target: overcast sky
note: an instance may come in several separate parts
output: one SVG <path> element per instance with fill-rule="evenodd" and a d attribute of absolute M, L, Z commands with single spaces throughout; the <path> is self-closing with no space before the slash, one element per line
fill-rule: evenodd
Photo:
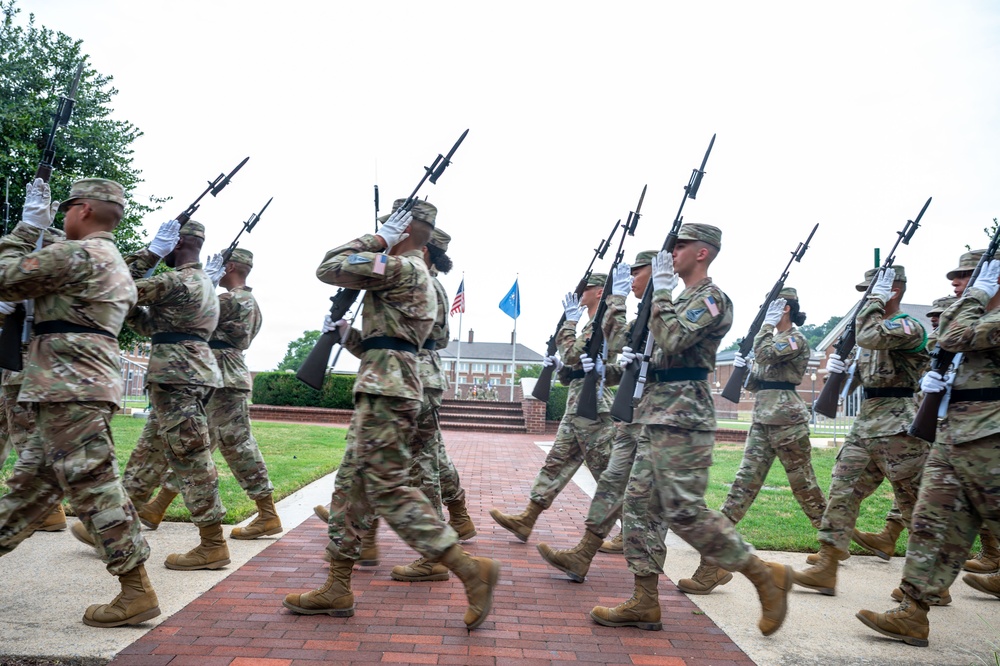
<path fill-rule="evenodd" d="M 1000 211 L 997 198 L 1000 91 L 1000 7 L 991 2 L 504 2 L 263 2 L 22 0 L 18 5 L 42 24 L 80 39 L 93 67 L 116 78 L 115 112 L 146 132 L 136 144 L 135 163 L 147 180 L 139 192 L 175 198 L 144 226 L 151 231 L 184 208 L 210 180 L 249 154 L 252 158 L 218 199 L 205 201 L 196 218 L 207 225 L 209 249 L 226 247 L 247 217 L 275 197 L 261 223 L 242 245 L 256 254 L 251 282 L 264 314 L 264 327 L 247 356 L 251 370 L 273 369 L 291 340 L 320 325 L 334 291 L 313 274 L 325 251 L 373 229 L 372 185 L 380 185 L 383 212 L 413 189 L 425 166 L 469 127 L 468 137 L 440 182 L 423 190 L 439 208 L 439 226 L 453 235 L 454 271 L 441 279 L 451 296 L 465 273 L 467 305 L 461 337 L 474 327 L 477 341 L 508 341 L 513 323 L 497 306 L 519 274 L 522 302 L 517 341 L 541 352 L 561 313 L 561 297 L 577 283 L 599 240 L 634 207 L 643 183 L 649 185 L 638 233 L 626 242 L 626 258 L 663 244 L 690 175 L 715 132 L 717 139 L 698 198 L 685 206 L 685 220 L 721 226 L 724 246 L 709 274 L 735 302 L 735 323 L 726 343 L 742 336 L 791 252 L 817 222 L 813 247 L 789 277 L 812 324 L 846 312 L 857 298 L 853 286 L 873 263 L 873 248 L 887 252 L 905 221 L 935 197 L 912 243 L 896 254 L 911 279 L 904 302 L 926 303 L 951 291 L 944 276 L 967 245 L 986 246 L 983 230 Z"/>

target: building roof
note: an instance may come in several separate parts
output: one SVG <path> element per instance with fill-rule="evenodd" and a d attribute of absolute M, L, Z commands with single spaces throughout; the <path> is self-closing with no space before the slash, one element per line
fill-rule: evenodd
<path fill-rule="evenodd" d="M 463 341 L 460 348 L 461 360 L 466 361 L 492 361 L 499 362 L 512 361 L 512 347 L 510 343 L 488 342 L 471 342 Z M 540 364 L 543 359 L 542 355 L 519 343 L 516 346 L 515 360 L 519 363 L 532 364 Z M 438 351 L 442 360 L 454 360 L 458 357 L 459 349 L 459 340 L 451 340 L 446 348 Z"/>

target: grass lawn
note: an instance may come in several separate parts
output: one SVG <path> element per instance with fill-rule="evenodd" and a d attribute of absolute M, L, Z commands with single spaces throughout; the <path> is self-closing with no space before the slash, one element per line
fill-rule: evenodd
<path fill-rule="evenodd" d="M 279 500 L 311 482 L 324 476 L 337 468 L 344 452 L 346 429 L 342 428 L 257 421 L 253 423 L 253 432 L 266 462 L 271 481 L 275 488 L 275 501 Z M 220 453 L 216 452 L 213 456 L 219 472 L 220 495 L 227 512 L 225 523 L 230 524 L 238 523 L 256 512 L 256 506 L 246 495 L 233 476 Z M 146 421 L 120 415 L 113 418 L 112 427 L 120 469 L 123 469 Z M 186 521 L 190 516 L 179 497 L 171 505 L 165 520 Z M 15 458 L 12 453 L 0 472 L 0 482 L 5 481 L 12 471 Z M 0 486 L 0 495 L 7 492 L 6 486 Z"/>

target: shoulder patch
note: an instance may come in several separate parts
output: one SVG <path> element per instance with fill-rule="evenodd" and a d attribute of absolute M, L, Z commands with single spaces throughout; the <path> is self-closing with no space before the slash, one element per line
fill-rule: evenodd
<path fill-rule="evenodd" d="M 893 330 L 901 327 L 901 324 L 895 321 L 888 321 L 884 323 L 885 328 L 888 329 Z"/>
<path fill-rule="evenodd" d="M 774 346 L 777 350 L 782 351 L 790 346 L 788 343 L 776 342 L 775 341 Z"/>
<path fill-rule="evenodd" d="M 348 263 L 352 265 L 359 264 L 367 263 L 371 263 L 371 259 L 358 254 L 348 256 Z"/>
<path fill-rule="evenodd" d="M 24 273 L 29 274 L 37 270 L 40 266 L 40 262 L 38 258 L 34 256 L 27 256 L 19 263 L 19 270 Z"/>
<path fill-rule="evenodd" d="M 693 323 L 697 321 L 706 311 L 707 313 L 707 308 L 696 308 L 688 310 L 685 314 L 687 320 Z"/>

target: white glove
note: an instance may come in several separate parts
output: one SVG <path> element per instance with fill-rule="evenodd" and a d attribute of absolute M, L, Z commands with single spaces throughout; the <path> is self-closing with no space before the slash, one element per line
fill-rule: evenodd
<path fill-rule="evenodd" d="M 880 299 L 885 305 L 891 298 L 892 287 L 895 276 L 895 269 L 889 268 L 881 272 L 877 275 L 875 284 L 871 292 L 871 297 Z"/>
<path fill-rule="evenodd" d="M 588 373 L 595 369 L 599 374 L 603 372 L 604 364 L 601 358 L 592 359 L 586 354 L 582 354 L 580 359 L 582 367 L 585 373 Z"/>
<path fill-rule="evenodd" d="M 619 366 L 623 369 L 627 368 L 627 366 L 637 359 L 641 357 L 641 355 L 634 352 L 630 347 L 626 346 L 622 350 L 619 356 Z"/>
<path fill-rule="evenodd" d="M 579 321 L 583 315 L 584 309 L 579 303 L 579 296 L 573 292 L 569 292 L 563 300 L 563 304 L 566 321 Z"/>
<path fill-rule="evenodd" d="M 206 263 L 204 270 L 213 283 L 213 286 L 217 287 L 222 278 L 227 273 L 223 262 L 222 254 L 213 254 Z"/>
<path fill-rule="evenodd" d="M 28 184 L 26 188 L 26 195 L 22 211 L 22 222 L 39 229 L 45 229 L 52 225 L 54 214 L 51 207 L 51 198 L 49 184 L 44 182 L 41 178 L 36 178 L 33 182 Z"/>
<path fill-rule="evenodd" d="M 16 303 L 0 301 L 0 315 L 8 315 L 15 311 Z"/>
<path fill-rule="evenodd" d="M 678 285 L 678 278 L 674 271 L 672 254 L 662 249 L 652 260 L 652 279 L 654 290 L 664 289 L 671 291 Z"/>
<path fill-rule="evenodd" d="M 411 223 L 413 217 L 411 211 L 400 208 L 389 217 L 384 224 L 381 225 L 376 235 L 382 238 L 385 242 L 388 250 L 409 236 L 405 231 Z"/>
<path fill-rule="evenodd" d="M 831 354 L 828 360 L 826 368 L 829 373 L 833 373 L 842 374 L 846 372 L 847 368 L 844 362 L 838 354 Z"/>
<path fill-rule="evenodd" d="M 781 319 L 786 305 L 786 300 L 782 298 L 777 298 L 769 304 L 763 323 L 766 325 L 776 326 Z"/>
<path fill-rule="evenodd" d="M 612 294 L 616 296 L 626 296 L 630 293 L 633 280 L 630 270 L 629 264 L 623 262 L 615 266 L 612 277 Z"/>
<path fill-rule="evenodd" d="M 930 371 L 922 377 L 920 384 L 920 389 L 925 393 L 938 393 L 943 391 L 946 389 L 948 382 L 943 378 L 941 374 L 935 371 Z"/>
<path fill-rule="evenodd" d="M 350 323 L 343 319 L 336 320 L 335 322 L 328 313 L 325 317 L 322 329 L 323 334 L 335 331 L 339 331 L 339 338 L 341 343 L 346 341 L 350 328 Z"/>
<path fill-rule="evenodd" d="M 162 258 L 171 253 L 179 241 L 179 237 L 180 223 L 176 220 L 172 220 L 161 225 L 148 248 L 150 252 Z"/>
<path fill-rule="evenodd" d="M 1000 260 L 994 259 L 984 266 L 973 285 L 973 288 L 978 289 L 986 293 L 991 300 L 996 294 L 1000 288 L 1000 284 L 998 284 L 998 277 L 1000 277 Z"/>
<path fill-rule="evenodd" d="M 734 367 L 740 368 L 747 367 L 748 363 L 747 359 L 742 356 L 739 351 L 737 351 L 734 358 Z"/>
<path fill-rule="evenodd" d="M 542 363 L 544 367 L 549 367 L 554 366 L 554 371 L 557 372 L 563 367 L 563 364 L 559 358 L 554 355 L 549 356 L 544 356 Z"/>

